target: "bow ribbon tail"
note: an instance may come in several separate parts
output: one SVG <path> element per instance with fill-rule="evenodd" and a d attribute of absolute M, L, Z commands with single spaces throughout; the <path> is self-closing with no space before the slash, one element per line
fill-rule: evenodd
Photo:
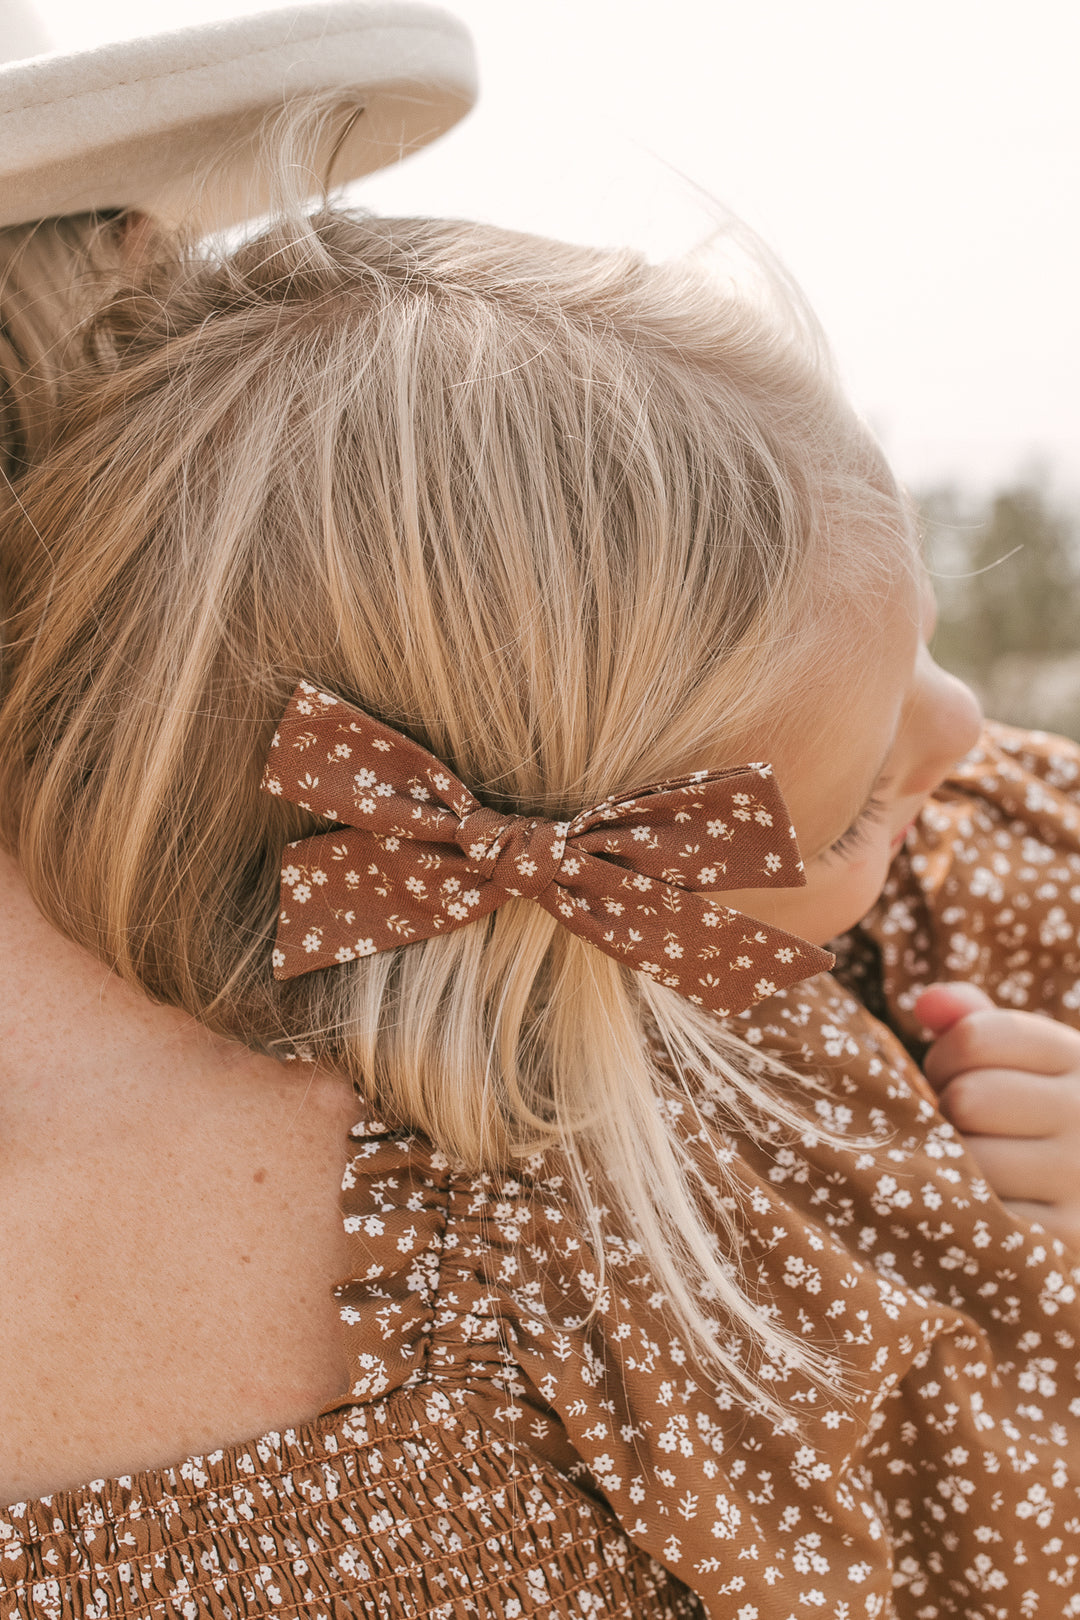
<path fill-rule="evenodd" d="M 421 940 L 453 932 L 487 915 L 505 898 L 494 885 L 475 878 L 458 850 L 445 850 L 437 874 L 424 881 L 411 874 L 411 859 L 424 857 L 425 846 L 409 846 L 404 877 L 383 840 L 361 828 L 343 826 L 286 845 L 281 875 L 280 902 L 272 960 L 273 977 L 279 982 Z M 451 877 L 452 891 L 438 879 L 443 871 L 462 874 Z"/>
<path fill-rule="evenodd" d="M 626 871 L 621 871 L 619 884 L 605 884 L 606 894 L 598 897 L 593 883 L 583 892 L 559 881 L 536 900 L 569 930 L 624 965 L 647 975 L 721 1017 L 733 1016 L 751 1008 L 766 997 L 834 966 L 834 954 L 786 931 L 726 907 L 705 896 L 654 880 L 647 892 L 650 903 L 646 909 L 630 878 L 634 902 L 626 903 Z"/>

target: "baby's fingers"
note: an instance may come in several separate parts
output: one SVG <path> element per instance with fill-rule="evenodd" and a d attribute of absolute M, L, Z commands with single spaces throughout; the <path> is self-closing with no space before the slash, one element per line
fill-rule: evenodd
<path fill-rule="evenodd" d="M 957 1129 L 966 1135 L 1017 1138 L 1040 1138 L 1054 1136 L 1071 1129 L 1080 1130 L 1080 1087 L 1062 1083 L 1058 1077 L 1019 1072 L 1003 1068 L 985 1068 L 963 1072 L 947 1083 L 940 1096 L 939 1105 L 943 1114 Z"/>
<path fill-rule="evenodd" d="M 1015 1069 L 1038 1075 L 1059 1075 L 1080 1067 L 1080 1033 L 1050 1019 L 998 1009 L 973 1012 L 960 1019 L 930 1045 L 923 1062 L 924 1073 L 934 1088 L 940 1090 L 954 1077 L 970 1070 L 988 1068 Z"/>
<path fill-rule="evenodd" d="M 1055 1229 L 1055 1220 L 1056 1206 L 1031 1200 L 1011 1200 L 1001 1200 L 1011 1213 L 1029 1222 L 1037 1222 L 1045 1227 L 1049 1231 Z M 1076 1224 L 1067 1220 L 1065 1224 Z"/>

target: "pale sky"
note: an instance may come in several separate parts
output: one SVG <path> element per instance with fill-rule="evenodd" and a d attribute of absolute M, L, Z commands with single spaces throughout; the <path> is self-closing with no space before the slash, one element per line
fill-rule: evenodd
<path fill-rule="evenodd" d="M 462 215 L 597 244 L 630 242 L 657 258 L 687 250 L 711 231 L 711 197 L 733 208 L 768 241 L 803 285 L 832 339 L 851 392 L 879 433 L 901 476 L 917 486 L 949 476 L 979 487 L 1002 482 L 1040 457 L 1074 490 L 1080 487 L 1080 232 L 1080 6 L 1073 0 L 727 0 L 449 0 L 476 39 L 483 85 L 477 111 L 438 145 L 356 188 L 356 199 L 378 211 Z M 36 0 L 56 45 L 77 47 L 146 30 L 147 0 Z M 151 0 L 154 29 L 268 8 L 245 0 Z"/>

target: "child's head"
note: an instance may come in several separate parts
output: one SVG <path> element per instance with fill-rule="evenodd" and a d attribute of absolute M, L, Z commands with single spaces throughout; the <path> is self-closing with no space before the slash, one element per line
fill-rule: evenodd
<path fill-rule="evenodd" d="M 702 272 L 455 223 L 368 220 L 332 213 L 278 227 L 221 262 L 163 268 L 142 295 L 119 302 L 99 334 L 95 371 L 65 417 L 46 472 L 29 480 L 3 559 L 14 649 L 0 725 L 0 796 L 5 836 L 54 922 L 147 991 L 256 1046 L 300 1048 L 351 1073 L 380 1110 L 473 1161 L 498 1162 L 555 1141 L 608 1188 L 664 1277 L 677 1313 L 702 1327 L 688 1278 L 699 1277 L 764 1340 L 771 1330 L 726 1279 L 688 1205 L 687 1169 L 656 1141 L 655 1094 L 691 1068 L 723 1076 L 734 1116 L 784 1109 L 739 1068 L 737 1042 L 712 1018 L 592 950 L 524 899 L 454 934 L 275 985 L 269 967 L 283 843 L 314 829 L 313 817 L 259 790 L 273 723 L 303 676 L 422 740 L 490 806 L 557 816 L 686 770 L 773 758 L 792 808 L 838 790 L 810 837 L 836 839 L 881 762 L 903 698 L 918 636 L 917 573 L 909 516 L 875 447 L 844 401 L 807 325 L 718 290 Z M 860 731 L 844 730 L 879 676 L 880 625 L 888 623 L 888 673 Z M 896 803 L 930 788 L 898 766 Z M 935 742 L 935 771 L 968 742 Z"/>
<path fill-rule="evenodd" d="M 806 887 L 765 892 L 727 892 L 723 901 L 822 945 L 864 917 L 881 891 L 889 865 L 927 797 L 977 738 L 981 720 L 978 702 L 968 687 L 935 664 L 926 647 L 934 622 L 930 589 L 916 577 L 900 576 L 874 599 L 874 617 L 853 611 L 851 645 L 838 651 L 833 666 L 824 677 L 811 676 L 802 697 L 800 722 L 775 734 L 769 758 L 785 791 L 805 866 Z"/>

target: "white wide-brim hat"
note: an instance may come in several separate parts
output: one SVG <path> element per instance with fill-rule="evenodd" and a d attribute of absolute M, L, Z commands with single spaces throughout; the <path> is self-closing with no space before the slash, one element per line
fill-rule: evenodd
<path fill-rule="evenodd" d="M 44 48 L 36 21 L 18 0 L 0 0 L 0 227 L 54 215 L 136 207 L 164 220 L 197 217 L 205 227 L 225 225 L 258 213 L 266 202 L 258 169 L 258 135 L 270 115 L 311 95 L 330 94 L 342 115 L 326 125 L 323 150 L 310 153 L 312 174 L 338 185 L 385 166 L 430 142 L 461 118 L 476 99 L 476 70 L 470 34 L 457 19 L 435 7 L 396 0 L 325 0 L 110 44 L 76 53 L 27 54 Z"/>

